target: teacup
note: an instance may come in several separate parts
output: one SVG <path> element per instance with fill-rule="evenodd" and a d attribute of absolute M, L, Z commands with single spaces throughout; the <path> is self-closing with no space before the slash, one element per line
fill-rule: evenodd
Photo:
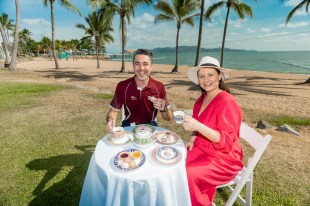
<path fill-rule="evenodd" d="M 142 154 L 140 151 L 135 151 L 131 153 L 131 156 L 136 164 L 138 165 L 139 164 L 141 160 Z"/>
<path fill-rule="evenodd" d="M 112 135 L 113 139 L 112 140 L 113 142 L 117 142 L 122 141 L 124 136 L 125 136 L 125 131 L 123 127 L 114 127 L 112 131 Z"/>
<path fill-rule="evenodd" d="M 183 121 L 185 116 L 185 112 L 180 110 L 178 111 L 174 111 L 173 114 L 175 120 L 177 124 L 181 124 Z"/>
<path fill-rule="evenodd" d="M 119 159 L 124 162 L 129 163 L 130 161 L 130 154 L 127 152 L 121 152 L 119 155 Z"/>

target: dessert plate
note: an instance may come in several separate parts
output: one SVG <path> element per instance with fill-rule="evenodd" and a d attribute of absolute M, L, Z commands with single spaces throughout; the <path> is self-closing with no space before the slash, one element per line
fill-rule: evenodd
<path fill-rule="evenodd" d="M 124 171 L 126 172 L 135 170 L 139 168 L 144 165 L 145 161 L 145 155 L 142 151 L 135 149 L 126 149 L 128 150 L 124 150 L 118 153 L 113 157 L 112 158 L 112 163 L 116 170 L 119 171 Z M 128 153 L 130 154 L 134 152 L 137 151 L 141 152 L 141 158 L 139 162 L 137 164 L 134 160 L 129 154 L 128 158 L 128 162 L 126 161 L 125 163 L 124 161 L 119 158 L 121 157 L 119 157 L 121 153 Z"/>
<path fill-rule="evenodd" d="M 124 138 L 121 138 L 123 139 L 116 141 L 118 142 L 113 141 L 113 138 L 111 134 L 108 136 L 107 141 L 109 144 L 114 145 L 123 145 L 129 143 L 131 140 L 133 135 L 132 132 L 126 131 L 125 130 L 125 134 Z"/>
<path fill-rule="evenodd" d="M 171 146 L 160 146 L 155 148 L 154 148 L 151 153 L 151 156 L 154 161 L 155 162 L 161 165 L 166 166 L 171 166 L 176 164 L 181 160 L 182 156 L 181 152 L 177 149 Z"/>
<path fill-rule="evenodd" d="M 160 131 L 156 134 L 157 142 L 161 143 L 159 144 L 169 145 L 176 144 L 178 142 L 179 138 L 179 136 L 175 133 L 168 131 Z"/>

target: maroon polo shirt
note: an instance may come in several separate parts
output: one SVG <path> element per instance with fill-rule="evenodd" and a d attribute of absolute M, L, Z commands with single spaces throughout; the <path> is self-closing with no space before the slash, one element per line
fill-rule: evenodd
<path fill-rule="evenodd" d="M 123 104 L 124 105 L 125 113 L 126 118 L 125 119 L 131 123 L 141 124 L 150 122 L 154 120 L 157 114 L 157 109 L 155 109 L 152 102 L 148 99 L 150 95 L 157 98 L 165 99 L 167 107 L 169 104 L 166 95 L 165 86 L 160 82 L 155 80 L 150 77 L 149 80 L 148 85 L 141 90 L 138 89 L 135 81 L 135 77 L 133 77 L 120 82 L 119 82 L 116 88 L 114 97 L 110 104 L 111 107 L 116 110 L 120 110 Z"/>

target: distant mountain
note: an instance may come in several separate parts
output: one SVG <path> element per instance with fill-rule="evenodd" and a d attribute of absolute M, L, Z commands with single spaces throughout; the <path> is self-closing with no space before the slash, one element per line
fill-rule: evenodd
<path fill-rule="evenodd" d="M 152 52 L 157 53 L 174 52 L 175 52 L 175 47 L 163 47 L 161 48 L 157 48 L 151 49 Z M 196 52 L 197 48 L 196 46 L 179 46 L 179 52 Z M 221 50 L 221 48 L 213 48 L 211 49 L 201 48 L 201 52 L 220 52 Z M 224 51 L 227 52 L 232 52 L 249 51 L 254 51 L 256 50 L 251 50 L 235 49 L 225 48 Z"/>

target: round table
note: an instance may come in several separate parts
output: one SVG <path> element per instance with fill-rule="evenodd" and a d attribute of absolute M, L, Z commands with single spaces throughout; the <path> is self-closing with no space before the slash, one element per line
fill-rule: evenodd
<path fill-rule="evenodd" d="M 92 156 L 85 179 L 80 200 L 80 205 L 84 205 L 129 206 L 179 206 L 187 206 L 191 205 L 187 181 L 186 170 L 185 166 L 186 150 L 183 142 L 180 137 L 176 144 L 170 145 L 177 149 L 182 155 L 181 159 L 177 164 L 167 166 L 156 163 L 152 158 L 151 154 L 155 147 L 162 146 L 157 142 L 147 148 L 142 149 L 135 146 L 132 142 L 122 145 L 113 145 L 108 140 L 109 134 L 99 140 Z M 123 171 L 116 168 L 113 164 L 112 158 L 121 151 L 127 149 L 137 149 L 143 152 L 146 158 L 144 164 L 140 167 L 132 171 Z M 161 131 L 166 129 L 159 127 L 155 127 L 156 131 Z M 125 130 L 132 131 L 133 127 L 125 127 Z"/>

